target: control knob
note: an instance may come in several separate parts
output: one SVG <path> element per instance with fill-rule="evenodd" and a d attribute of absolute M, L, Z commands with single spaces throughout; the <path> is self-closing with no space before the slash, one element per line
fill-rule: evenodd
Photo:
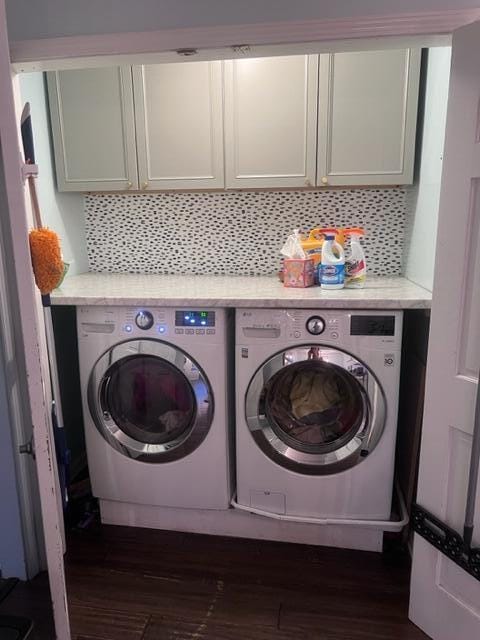
<path fill-rule="evenodd" d="M 142 310 L 137 314 L 135 318 L 135 322 L 138 327 L 143 330 L 147 330 L 151 328 L 154 323 L 154 319 L 152 313 L 146 310 Z"/>
<path fill-rule="evenodd" d="M 307 320 L 306 327 L 308 332 L 313 335 L 320 335 L 325 329 L 325 322 L 321 317 L 317 316 L 313 316 Z"/>

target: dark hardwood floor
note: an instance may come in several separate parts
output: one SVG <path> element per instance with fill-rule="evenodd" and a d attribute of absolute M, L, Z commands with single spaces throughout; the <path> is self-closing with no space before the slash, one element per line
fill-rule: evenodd
<path fill-rule="evenodd" d="M 100 526 L 89 530 L 70 534 L 66 562 L 69 605 L 73 640 L 374 640 L 420 640 L 428 637 L 407 620 L 409 568 L 407 558 L 401 553 L 376 554 L 289 544 L 224 538 L 110 526 Z M 20 584 L 0 607 L 0 612 L 36 617 L 37 625 L 34 640 L 51 639 L 51 620 L 48 609 L 48 589 L 45 577 L 41 576 L 30 584 Z"/>

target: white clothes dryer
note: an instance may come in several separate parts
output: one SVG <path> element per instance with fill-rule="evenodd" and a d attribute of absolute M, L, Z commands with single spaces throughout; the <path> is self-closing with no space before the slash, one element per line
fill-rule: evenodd
<path fill-rule="evenodd" d="M 389 520 L 391 511 L 399 387 L 403 311 L 382 311 L 239 309 L 236 313 L 236 396 L 237 504 L 263 512 L 310 518 Z"/>
<path fill-rule="evenodd" d="M 224 309 L 192 309 L 117 307 L 90 307 L 77 307 L 77 329 L 87 454 L 93 494 L 100 499 L 100 509 L 108 502 L 111 515 L 111 502 L 182 508 L 227 509 L 231 498 L 226 374 L 227 364 L 227 317 Z"/>

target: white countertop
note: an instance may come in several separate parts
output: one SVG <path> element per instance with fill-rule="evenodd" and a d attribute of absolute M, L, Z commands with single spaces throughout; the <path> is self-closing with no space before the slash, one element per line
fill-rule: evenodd
<path fill-rule="evenodd" d="M 431 292 L 402 277 L 368 277 L 365 289 L 323 290 L 317 287 L 299 289 L 283 287 L 276 277 L 262 276 L 216 276 L 129 274 L 90 272 L 66 278 L 60 287 L 52 293 L 51 300 L 54 305 L 148 305 L 181 306 L 188 305 L 218 307 L 330 308 L 369 309 L 425 309 L 431 307 Z"/>

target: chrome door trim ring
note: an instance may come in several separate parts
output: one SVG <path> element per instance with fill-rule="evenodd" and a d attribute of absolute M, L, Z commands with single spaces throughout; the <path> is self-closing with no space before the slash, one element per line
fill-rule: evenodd
<path fill-rule="evenodd" d="M 245 400 L 245 418 L 249 431 L 256 443 L 266 456 L 284 468 L 305 475 L 325 475 L 337 473 L 352 467 L 361 462 L 377 446 L 385 426 L 387 409 L 385 396 L 379 381 L 368 365 L 352 354 L 344 350 L 327 345 L 307 343 L 282 350 L 274 354 L 257 369 L 251 379 L 247 389 Z M 323 352 L 340 353 L 353 360 L 354 364 L 365 368 L 371 381 L 366 390 L 360 382 L 359 384 L 363 392 L 362 396 L 365 404 L 365 415 L 355 435 L 346 443 L 338 449 L 321 453 L 312 453 L 301 451 L 279 437 L 279 428 L 273 428 L 265 415 L 259 412 L 260 398 L 265 385 L 276 373 L 290 365 L 285 363 L 285 356 L 313 347 L 320 348 Z M 309 360 L 305 357 L 294 362 Z"/>
<path fill-rule="evenodd" d="M 89 409 L 95 426 L 104 439 L 116 450 L 126 457 L 149 463 L 162 463 L 180 459 L 190 454 L 202 443 L 209 431 L 214 418 L 214 398 L 211 386 L 206 375 L 196 361 L 179 347 L 160 340 L 145 338 L 122 341 L 116 344 L 105 351 L 94 364 L 89 379 L 87 392 Z M 189 428 L 172 441 L 160 444 L 143 443 L 129 436 L 119 428 L 104 405 L 104 388 L 110 367 L 125 358 L 136 355 L 151 355 L 176 366 L 189 383 L 196 402 L 194 418 Z M 183 360 L 183 369 L 198 372 L 198 380 L 193 384 L 175 360 Z"/>

